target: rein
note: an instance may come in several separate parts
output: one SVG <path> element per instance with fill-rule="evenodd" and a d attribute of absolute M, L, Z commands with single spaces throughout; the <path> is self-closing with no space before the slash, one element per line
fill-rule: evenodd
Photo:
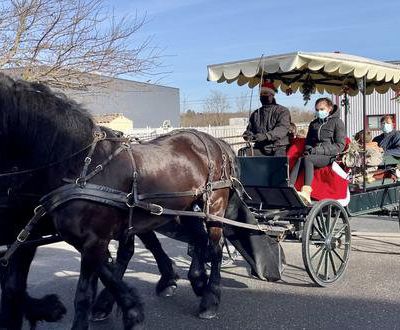
<path fill-rule="evenodd" d="M 89 144 L 68 156 L 60 160 L 49 163 L 35 168 L 17 171 L 6 172 L 0 173 L 0 178 L 5 177 L 28 174 L 47 169 L 56 165 L 58 165 L 68 160 L 69 160 L 90 148 L 94 148 L 99 141 L 104 140 L 116 142 L 131 142 L 131 140 L 127 138 L 115 138 L 107 137 L 104 131 L 102 131 L 102 136 L 97 135 L 98 131 L 94 131 L 94 140 Z"/>
<path fill-rule="evenodd" d="M 10 172 L 0 173 L 0 178 L 5 177 L 20 175 L 28 174 L 46 169 L 62 163 L 76 156 L 91 147 L 95 142 L 93 142 L 88 145 L 74 153 L 62 159 L 42 166 L 30 169 L 18 171 L 14 171 Z"/>

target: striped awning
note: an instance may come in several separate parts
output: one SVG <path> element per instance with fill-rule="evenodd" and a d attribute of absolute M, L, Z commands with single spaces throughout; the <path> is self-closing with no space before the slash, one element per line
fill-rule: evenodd
<path fill-rule="evenodd" d="M 212 65 L 208 65 L 208 81 L 224 82 L 231 83 L 235 82 L 239 85 L 248 85 L 251 89 L 259 84 L 262 76 L 273 81 L 276 88 L 280 88 L 284 92 L 290 93 L 312 88 L 313 92 L 328 93 L 340 95 L 346 91 L 349 95 L 355 95 L 359 92 L 362 85 L 362 79 L 366 77 L 367 86 L 366 93 L 370 94 L 374 91 L 385 93 L 390 89 L 397 91 L 400 87 L 400 66 L 367 58 L 341 53 L 319 53 L 298 52 L 288 54 L 269 56 L 247 60 Z"/>

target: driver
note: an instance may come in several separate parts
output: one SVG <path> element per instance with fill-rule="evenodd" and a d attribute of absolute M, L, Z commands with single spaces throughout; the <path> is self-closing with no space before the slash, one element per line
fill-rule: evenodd
<path fill-rule="evenodd" d="M 254 155 L 277 156 L 286 156 L 286 150 L 289 144 L 289 131 L 291 120 L 289 111 L 287 108 L 277 104 L 274 97 L 276 92 L 276 90 L 272 82 L 266 81 L 262 85 L 260 92 L 260 100 L 262 107 L 254 111 L 249 118 L 249 123 L 243 135 L 244 140 L 251 142 L 255 142 L 254 147 Z"/>

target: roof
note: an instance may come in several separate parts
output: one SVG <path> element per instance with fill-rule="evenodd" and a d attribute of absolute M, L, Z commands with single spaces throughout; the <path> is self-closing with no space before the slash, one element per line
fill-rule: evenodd
<path fill-rule="evenodd" d="M 96 123 L 101 124 L 105 124 L 109 123 L 118 118 L 124 118 L 128 119 L 121 113 L 112 113 L 110 114 L 94 115 L 93 117 Z"/>
<path fill-rule="evenodd" d="M 232 83 L 236 81 L 238 85 L 247 85 L 252 88 L 259 84 L 262 77 L 273 80 L 275 87 L 279 88 L 285 92 L 293 92 L 311 87 L 321 93 L 327 92 L 332 94 L 341 95 L 346 90 L 348 94 L 355 95 L 359 92 L 358 83 L 361 78 L 366 77 L 367 81 L 367 94 L 371 94 L 374 90 L 380 93 L 384 93 L 391 89 L 395 90 L 400 88 L 400 66 L 392 63 L 382 62 L 367 58 L 341 53 L 322 53 L 297 52 L 287 54 L 277 55 L 213 65 L 208 65 L 208 80 L 211 81 Z"/>

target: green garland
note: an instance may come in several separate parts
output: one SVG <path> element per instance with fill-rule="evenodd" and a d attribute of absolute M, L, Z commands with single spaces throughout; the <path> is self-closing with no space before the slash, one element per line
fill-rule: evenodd
<path fill-rule="evenodd" d="M 304 105 L 306 106 L 308 102 L 311 98 L 311 93 L 312 95 L 315 91 L 315 84 L 313 80 L 312 80 L 310 76 L 308 76 L 306 80 L 304 82 L 302 88 L 303 100 L 305 101 Z"/>

